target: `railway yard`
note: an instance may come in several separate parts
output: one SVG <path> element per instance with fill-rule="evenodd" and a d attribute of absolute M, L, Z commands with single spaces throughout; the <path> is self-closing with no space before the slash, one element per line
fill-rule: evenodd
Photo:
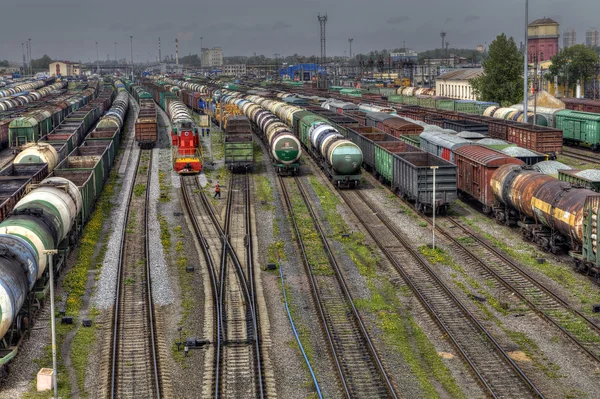
<path fill-rule="evenodd" d="M 318 398 L 485 398 L 600 398 L 600 259 L 597 255 L 597 217 L 600 206 L 599 118 L 594 142 L 577 138 L 565 128 L 584 111 L 548 111 L 542 127 L 497 117 L 514 112 L 489 103 L 451 102 L 411 88 L 375 89 L 357 95 L 354 91 L 244 82 L 234 84 L 197 77 L 149 76 L 132 80 L 108 75 L 98 81 L 62 83 L 51 79 L 19 83 L 31 98 L 0 101 L 0 222 L 1 398 L 47 398 L 49 392 L 37 392 L 40 368 L 52 368 L 49 270 L 54 272 L 59 396 L 65 398 Z"/>

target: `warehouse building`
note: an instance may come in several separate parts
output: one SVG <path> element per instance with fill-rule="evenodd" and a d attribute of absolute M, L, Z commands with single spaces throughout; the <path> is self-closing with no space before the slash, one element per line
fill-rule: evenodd
<path fill-rule="evenodd" d="M 483 68 L 462 68 L 440 75 L 436 80 L 436 91 L 437 95 L 443 96 L 455 99 L 464 100 L 477 100 L 476 96 L 473 94 L 472 87 L 469 80 L 477 77 L 483 74 Z"/>

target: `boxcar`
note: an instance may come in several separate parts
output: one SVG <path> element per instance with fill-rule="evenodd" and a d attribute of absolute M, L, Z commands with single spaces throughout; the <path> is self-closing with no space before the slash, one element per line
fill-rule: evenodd
<path fill-rule="evenodd" d="M 573 187 L 584 188 L 597 192 L 600 192 L 600 170 L 593 169 L 583 170 L 573 170 L 575 169 L 568 170 L 564 170 L 560 169 L 562 170 L 558 170 L 558 179 L 564 181 L 569 182 Z"/>
<path fill-rule="evenodd" d="M 565 108 L 569 110 L 581 111 L 585 112 L 598 113 L 600 114 L 600 100 L 584 99 L 563 98 L 562 100 L 565 104 Z"/>
<path fill-rule="evenodd" d="M 454 151 L 461 146 L 472 145 L 470 141 L 456 136 L 443 133 L 433 132 L 425 132 L 420 135 L 420 147 L 423 151 L 427 152 L 451 162 L 454 163 Z"/>
<path fill-rule="evenodd" d="M 0 149 L 2 149 L 8 147 L 9 141 L 9 125 L 11 121 L 10 119 L 8 120 L 0 120 Z"/>
<path fill-rule="evenodd" d="M 401 153 L 393 155 L 394 169 L 394 177 L 392 183 L 392 190 L 409 201 L 414 202 L 418 211 L 425 213 L 432 212 L 434 208 L 437 213 L 444 214 L 452 202 L 456 200 L 457 196 L 456 173 L 456 166 L 434 155 L 424 152 L 414 152 L 410 153 Z M 435 190 L 436 190 L 435 200 L 433 200 L 433 165 L 439 167 L 435 170 L 436 178 Z"/>
<path fill-rule="evenodd" d="M 444 119 L 443 128 L 450 129 L 454 130 L 458 132 L 464 131 L 484 133 L 488 133 L 488 123 L 477 122 L 465 119 L 457 120 Z"/>
<path fill-rule="evenodd" d="M 407 134 L 420 134 L 424 129 L 423 127 L 408 121 L 400 117 L 384 113 L 366 113 L 366 126 L 373 126 L 390 134 L 396 137 Z"/>
<path fill-rule="evenodd" d="M 555 114 L 556 124 L 556 128 L 563 130 L 563 140 L 568 144 L 574 144 L 578 145 L 582 144 L 590 147 L 596 151 L 600 150 L 600 114 L 568 110 L 563 110 Z"/>
<path fill-rule="evenodd" d="M 485 213 L 490 212 L 494 202 L 494 196 L 490 184 L 491 177 L 498 167 L 507 164 L 511 164 L 524 165 L 524 162 L 495 150 L 479 145 L 470 145 L 468 146 L 463 146 L 454 150 L 455 162 L 457 169 L 457 187 L 459 191 L 473 198 L 483 205 L 483 209 Z"/>
<path fill-rule="evenodd" d="M 227 120 L 224 144 L 224 156 L 225 164 L 232 170 L 240 168 L 248 169 L 252 167 L 253 163 L 253 148 L 252 125 L 248 118 L 244 116 L 229 116 Z"/>

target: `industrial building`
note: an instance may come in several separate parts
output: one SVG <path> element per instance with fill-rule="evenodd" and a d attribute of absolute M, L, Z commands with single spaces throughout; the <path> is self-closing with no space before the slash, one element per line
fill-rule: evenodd
<path fill-rule="evenodd" d="M 598 29 L 594 28 L 591 28 L 586 31 L 586 46 L 592 48 L 596 47 L 600 47 L 600 33 Z"/>
<path fill-rule="evenodd" d="M 49 64 L 49 72 L 50 76 L 71 76 L 80 75 L 81 71 L 81 67 L 79 63 L 72 62 L 68 61 L 56 61 Z"/>
<path fill-rule="evenodd" d="M 246 75 L 247 71 L 247 68 L 245 64 L 225 64 L 227 65 L 223 65 L 223 74 L 227 75 L 240 76 Z"/>
<path fill-rule="evenodd" d="M 221 67 L 223 64 L 223 57 L 222 48 L 218 47 L 211 48 L 203 48 L 201 51 L 201 66 L 206 68 Z"/>
<path fill-rule="evenodd" d="M 469 81 L 483 74 L 483 68 L 462 68 L 440 75 L 436 80 L 436 92 L 438 95 L 461 100 L 477 100 L 476 96 L 473 94 L 472 87 Z"/>
<path fill-rule="evenodd" d="M 576 43 L 576 31 L 573 29 L 568 29 L 564 31 L 563 36 L 563 48 L 568 48 L 574 46 Z"/>
<path fill-rule="evenodd" d="M 291 65 L 287 66 L 280 69 L 280 77 L 288 77 L 293 80 L 311 81 L 317 74 L 317 70 L 319 74 L 324 72 L 324 68 L 313 63 L 301 63 L 303 64 Z"/>
<path fill-rule="evenodd" d="M 534 62 L 535 58 L 539 61 L 544 61 L 549 59 L 558 53 L 559 49 L 559 39 L 560 35 L 559 27 L 559 23 L 549 18 L 542 18 L 534 21 L 528 25 L 528 59 L 530 62 Z"/>

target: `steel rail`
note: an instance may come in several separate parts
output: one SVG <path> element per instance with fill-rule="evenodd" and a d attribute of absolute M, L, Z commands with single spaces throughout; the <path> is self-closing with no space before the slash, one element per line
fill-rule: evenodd
<path fill-rule="evenodd" d="M 211 282 L 211 288 L 213 299 L 215 306 L 215 316 L 214 321 L 216 349 L 215 364 L 215 383 L 214 392 L 215 398 L 219 398 L 220 380 L 220 363 L 219 361 L 222 348 L 222 338 L 221 331 L 222 319 L 221 308 L 219 304 L 219 285 L 218 287 L 219 278 L 215 269 L 215 264 L 211 254 L 209 245 L 203 234 L 195 215 L 192 205 L 192 200 L 187 191 L 190 186 L 187 179 L 192 179 L 197 182 L 196 176 L 190 177 L 181 176 L 181 190 L 185 206 L 193 226 L 195 234 L 201 246 L 202 251 L 208 266 L 208 269 Z M 196 183 L 194 186 L 198 187 Z"/>
<path fill-rule="evenodd" d="M 129 219 L 129 211 L 133 195 L 135 184 L 135 176 L 137 176 L 143 153 L 150 152 L 150 157 L 147 176 L 146 193 L 144 212 L 145 238 L 145 270 L 146 274 L 147 294 L 145 300 L 149 303 L 147 316 L 149 324 L 151 349 L 154 377 L 154 387 L 158 399 L 161 397 L 161 388 L 160 377 L 158 369 L 158 358 L 156 346 L 156 339 L 153 310 L 149 254 L 148 212 L 149 196 L 150 191 L 149 184 L 151 181 L 151 174 L 153 158 L 153 150 L 141 150 L 136 162 L 135 173 L 128 195 L 127 202 L 127 215 L 124 217 L 122 226 L 123 232 L 120 245 L 116 287 L 115 305 L 113 316 L 113 333 L 110 388 L 111 399 L 114 399 L 117 392 L 117 380 L 119 328 L 121 303 L 121 289 L 124 283 L 122 278 L 124 269 L 123 264 L 127 234 L 127 223 Z"/>
<path fill-rule="evenodd" d="M 378 219 L 404 247 L 407 251 L 438 285 L 454 302 L 460 310 L 488 340 L 509 366 L 526 385 L 531 392 L 542 399 L 543 395 L 516 364 L 486 329 L 430 267 L 397 230 L 364 196 L 360 191 L 356 190 L 356 194 Z M 385 255 L 419 299 L 429 313 L 448 336 L 489 394 L 495 398 L 503 397 L 496 392 L 479 369 L 469 354 L 449 327 L 448 320 L 444 320 L 436 311 L 426 296 L 381 241 L 365 219 L 366 215 L 361 214 L 349 198 L 347 194 L 340 190 L 340 194 L 356 216 Z"/>
<path fill-rule="evenodd" d="M 306 206 L 309 211 L 335 274 L 337 280 L 356 323 L 377 370 L 381 377 L 385 385 L 385 389 L 392 398 L 397 398 L 397 395 L 384 367 L 374 346 L 364 323 L 355 305 L 351 294 L 341 272 L 340 268 L 328 242 L 325 234 L 321 227 L 316 214 L 298 177 L 293 177 Z M 333 335 L 326 322 L 324 308 L 318 292 L 317 284 L 310 268 L 305 248 L 297 223 L 287 189 L 283 178 L 279 176 L 284 198 L 289 210 L 293 225 L 302 251 L 303 257 L 315 299 L 317 303 L 321 317 L 336 365 L 344 390 L 346 397 L 351 397 L 349 387 L 341 367 L 339 356 L 333 344 Z"/>

